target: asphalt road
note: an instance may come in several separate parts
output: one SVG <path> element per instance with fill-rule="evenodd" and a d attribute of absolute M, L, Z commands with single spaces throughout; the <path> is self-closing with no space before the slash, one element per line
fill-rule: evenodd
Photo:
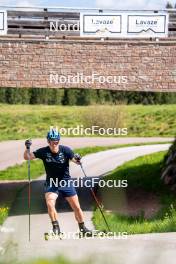
<path fill-rule="evenodd" d="M 47 213 L 42 193 L 44 176 L 32 183 L 32 204 L 31 227 L 31 243 L 28 242 L 28 226 L 27 203 L 27 188 L 24 188 L 14 204 L 11 214 L 4 223 L 4 227 L 14 232 L 8 233 L 0 232 L 0 245 L 3 249 L 5 242 L 9 244 L 9 250 L 21 260 L 29 258 L 44 257 L 52 257 L 56 255 L 64 255 L 73 260 L 79 260 L 85 258 L 95 259 L 95 263 L 115 263 L 146 264 L 150 263 L 161 264 L 170 264 L 175 263 L 175 256 L 176 238 L 175 233 L 155 234 L 140 235 L 128 236 L 124 238 L 117 236 L 113 239 L 104 239 L 100 238 L 88 239 L 67 239 L 51 241 L 44 241 L 43 234 L 51 228 L 50 222 Z M 130 147 L 115 149 L 88 155 L 83 158 L 83 164 L 88 176 L 100 176 L 104 174 L 127 161 L 143 155 L 168 149 L 169 144 L 162 145 L 142 146 Z M 58 204 L 59 220 L 63 232 L 77 232 L 77 225 L 74 219 L 72 212 L 65 201 L 61 199 Z M 91 220 L 92 214 L 92 206 L 93 202 L 87 189 L 79 188 L 78 193 L 85 216 L 85 221 L 90 229 L 94 227 Z M 71 167 L 71 173 L 72 177 L 82 177 L 82 173 L 79 166 L 73 164 Z"/>
<path fill-rule="evenodd" d="M 166 138 L 152 137 L 154 138 L 149 137 L 144 138 L 140 137 L 141 138 L 135 138 L 137 137 L 132 138 L 126 137 L 120 138 L 108 137 L 110 138 L 104 137 L 81 137 L 69 138 L 63 137 L 61 140 L 61 144 L 71 146 L 69 147 L 76 148 L 96 146 L 106 146 L 118 144 L 130 144 L 139 143 L 160 142 L 166 142 L 173 141 L 173 138 Z M 12 166 L 16 164 L 21 164 L 24 160 L 23 161 L 24 144 L 24 140 L 10 140 L 12 141 L 8 141 L 0 142 L 0 170 L 6 169 L 7 167 Z M 34 150 L 47 144 L 46 139 L 34 139 L 32 148 Z"/>

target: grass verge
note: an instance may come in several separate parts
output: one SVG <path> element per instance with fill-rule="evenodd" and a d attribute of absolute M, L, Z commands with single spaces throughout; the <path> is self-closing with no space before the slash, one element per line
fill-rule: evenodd
<path fill-rule="evenodd" d="M 1 205 L 3 206 L 0 206 L 0 226 L 2 224 L 7 217 L 9 213 L 9 207 L 5 205 Z"/>
<path fill-rule="evenodd" d="M 26 261 L 20 262 L 22 261 L 16 261 L 15 258 L 11 257 L 9 257 L 9 260 L 0 260 L 0 264 L 12 264 L 10 263 L 17 264 L 94 264 L 96 263 L 95 258 L 91 257 L 87 258 L 83 260 L 75 261 L 68 259 L 67 258 L 62 256 L 57 256 L 59 257 L 51 258 L 40 258 L 32 260 Z M 102 264 L 104 263 L 104 264 L 108 262 L 104 261 L 102 261 Z M 13 247 L 13 245 L 10 246 Z M 15 249 L 10 249 L 13 250 Z M 8 255 L 8 252 L 7 253 Z"/>
<path fill-rule="evenodd" d="M 107 105 L 85 106 L 51 106 L 41 105 L 12 105 L 0 104 L 1 111 L 0 116 L 0 141 L 5 140 L 10 140 L 30 138 L 44 137 L 50 125 L 58 125 L 59 128 L 74 128 L 80 125 L 84 125 L 84 127 L 89 127 L 93 125 L 98 125 L 99 127 L 106 128 L 106 126 L 114 128 L 128 128 L 128 136 L 135 136 L 139 137 L 148 136 L 175 136 L 175 130 L 176 122 L 175 118 L 176 114 L 176 105 L 127 105 L 111 106 Z"/>
<path fill-rule="evenodd" d="M 117 213 L 105 212 L 106 217 L 112 231 L 117 233 L 120 232 L 126 232 L 129 234 L 138 234 L 158 232 L 171 232 L 176 231 L 176 199 L 174 194 L 169 191 L 168 187 L 164 185 L 160 178 L 163 159 L 166 152 L 162 152 L 156 153 L 137 158 L 134 160 L 128 162 L 114 170 L 112 173 L 105 177 L 105 180 L 111 179 L 114 180 L 127 180 L 130 189 L 137 188 L 152 192 L 157 196 L 161 204 L 161 208 L 158 213 L 149 219 L 145 218 L 142 212 L 137 216 L 127 216 Z M 100 212 L 97 210 L 94 211 L 93 221 L 97 229 L 103 230 L 105 227 Z"/>

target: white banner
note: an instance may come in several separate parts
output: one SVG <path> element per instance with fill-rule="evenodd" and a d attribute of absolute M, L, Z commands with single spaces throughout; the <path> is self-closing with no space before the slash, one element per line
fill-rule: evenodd
<path fill-rule="evenodd" d="M 0 35 L 6 35 L 7 33 L 7 12 L 3 10 L 0 10 Z"/>
<path fill-rule="evenodd" d="M 150 35 L 161 34 L 165 34 L 166 32 L 166 15 L 128 15 L 128 33 L 133 33 L 142 34 L 146 33 Z"/>
<path fill-rule="evenodd" d="M 95 34 L 99 35 L 111 33 L 109 34 L 117 34 L 121 32 L 121 15 L 99 15 L 84 15 L 83 20 L 83 31 L 89 34 Z"/>
<path fill-rule="evenodd" d="M 140 12 L 130 11 L 126 12 L 121 11 L 120 13 L 107 13 L 109 14 L 101 13 L 92 13 L 94 14 L 86 13 L 80 13 L 80 35 L 87 37 L 87 36 L 94 37 L 126 37 L 124 38 L 133 37 L 168 37 L 168 13 L 163 11 L 156 13 L 149 11 L 144 12 Z"/>

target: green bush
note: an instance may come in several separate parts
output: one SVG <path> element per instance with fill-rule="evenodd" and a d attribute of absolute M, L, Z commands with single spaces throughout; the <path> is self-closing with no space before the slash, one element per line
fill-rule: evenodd
<path fill-rule="evenodd" d="M 126 113 L 124 108 L 121 104 L 121 106 L 113 106 L 115 107 L 107 106 L 98 106 L 100 107 L 94 106 L 90 106 L 87 110 L 82 113 L 82 118 L 84 126 L 87 127 L 98 126 L 102 128 L 120 128 L 125 127 Z"/>
<path fill-rule="evenodd" d="M 60 89 L 52 88 L 48 89 L 44 88 L 0 88 L 0 103 L 17 104 L 37 104 L 60 105 L 80 105 L 103 104 L 118 104 L 122 102 L 125 104 L 142 104 L 146 105 L 151 104 L 176 104 L 176 93 L 158 92 L 139 92 L 121 91 L 117 91 L 90 89 L 77 89 L 73 88 L 67 89 Z"/>

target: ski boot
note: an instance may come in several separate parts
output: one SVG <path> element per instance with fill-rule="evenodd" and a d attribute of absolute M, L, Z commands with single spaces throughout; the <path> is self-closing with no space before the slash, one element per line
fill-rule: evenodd
<path fill-rule="evenodd" d="M 59 236 L 61 233 L 58 221 L 54 221 L 52 222 L 53 228 L 53 234 Z"/>
<path fill-rule="evenodd" d="M 82 237 L 92 237 L 93 233 L 93 232 L 86 227 L 84 223 L 79 223 L 79 227 L 80 231 L 79 235 L 80 239 Z"/>

